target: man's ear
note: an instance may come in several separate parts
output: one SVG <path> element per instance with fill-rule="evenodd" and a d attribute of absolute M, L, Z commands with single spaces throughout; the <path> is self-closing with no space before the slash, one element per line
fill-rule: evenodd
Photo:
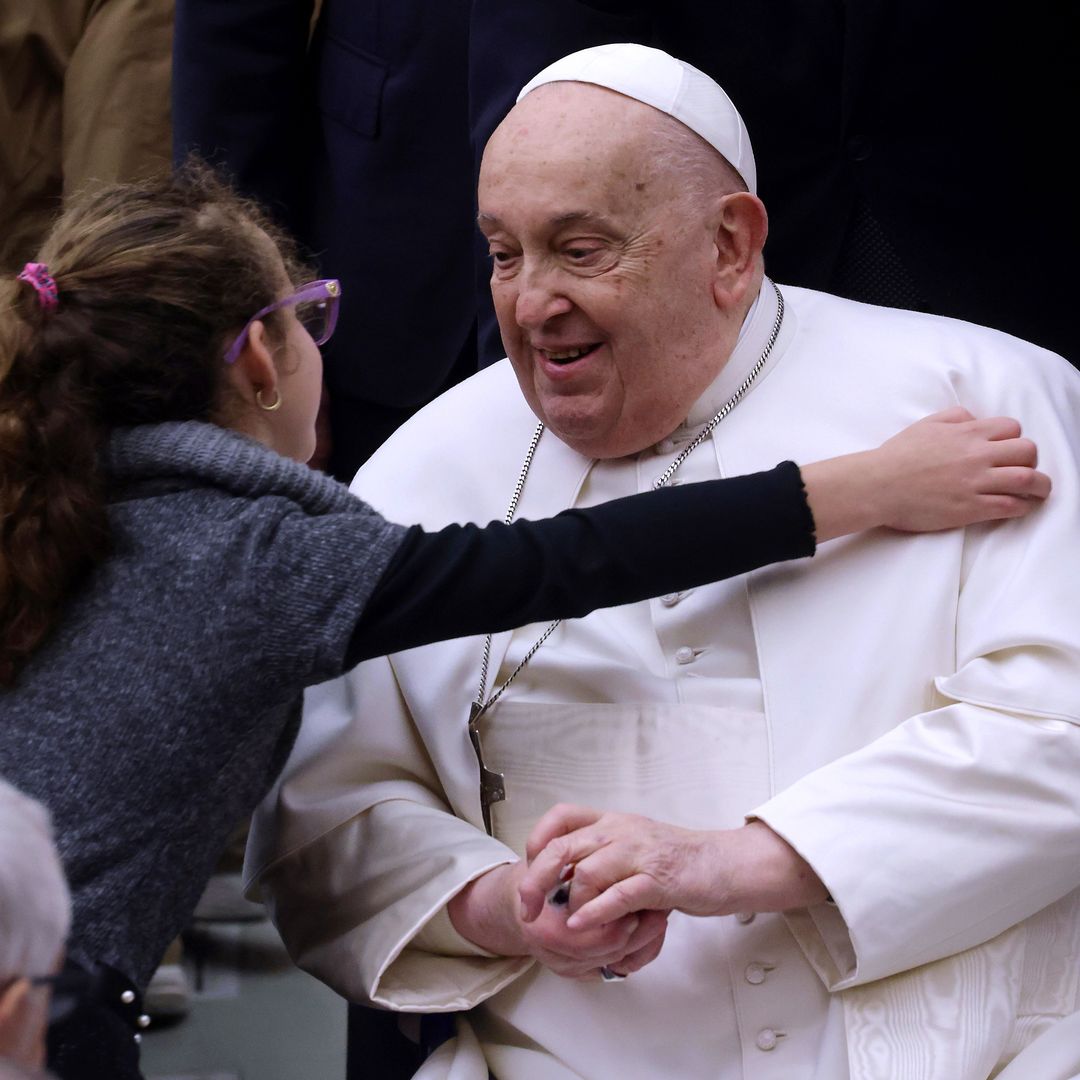
<path fill-rule="evenodd" d="M 235 387 L 245 401 L 253 402 L 257 393 L 262 390 L 267 397 L 271 397 L 278 384 L 278 375 L 266 326 L 261 320 L 256 320 L 250 326 L 245 344 L 235 362 L 231 365 L 229 375 Z"/>
<path fill-rule="evenodd" d="M 32 1067 L 42 1066 L 44 1059 L 44 1038 L 46 1023 L 46 1011 L 42 1003 L 36 1000 L 29 979 L 19 977 L 7 985 L 0 993 L 0 1058 L 7 1058 Z"/>
<path fill-rule="evenodd" d="M 761 261 L 761 254 L 768 232 L 768 216 L 764 205 L 758 197 L 748 192 L 741 191 L 727 194 L 718 202 L 714 237 L 716 264 L 713 291 L 717 305 L 726 310 L 741 302 L 752 283 Z"/>

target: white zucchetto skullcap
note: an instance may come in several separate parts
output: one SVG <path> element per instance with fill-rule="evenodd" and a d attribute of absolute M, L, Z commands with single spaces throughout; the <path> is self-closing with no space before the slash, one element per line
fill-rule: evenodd
<path fill-rule="evenodd" d="M 696 133 L 717 150 L 740 175 L 750 192 L 756 192 L 756 167 L 748 133 L 740 115 L 728 96 L 716 82 L 698 69 L 660 50 L 634 43 L 599 45 L 570 54 L 552 63 L 527 83 L 518 95 L 517 102 L 541 85 L 564 81 L 588 83 L 607 88 L 644 103 L 675 118 Z"/>

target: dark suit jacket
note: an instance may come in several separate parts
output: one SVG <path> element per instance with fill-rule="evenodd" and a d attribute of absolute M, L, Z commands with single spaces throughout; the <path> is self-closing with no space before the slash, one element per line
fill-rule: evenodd
<path fill-rule="evenodd" d="M 468 341 L 476 314 L 472 239 L 475 213 L 467 108 L 468 0 L 325 0 L 311 44 L 307 46 L 313 0 L 177 0 L 173 102 L 176 157 L 195 147 L 211 161 L 227 163 L 243 189 L 267 203 L 317 256 L 321 274 L 342 279 L 343 299 L 336 336 L 327 352 L 327 382 L 332 394 L 401 408 L 425 403 L 441 387 Z"/>
<path fill-rule="evenodd" d="M 473 146 L 479 151 L 526 81 L 549 62 L 576 49 L 623 39 L 655 45 L 705 70 L 727 90 L 746 120 L 757 158 L 760 193 L 771 215 L 766 267 L 779 280 L 872 301 L 940 313 L 1003 329 L 1080 361 L 1080 335 L 1071 302 L 1078 217 L 1063 159 L 1075 121 L 1079 40 L 1074 5 L 1063 0 L 1036 0 L 1021 6 L 996 0 L 763 0 L 738 5 L 679 0 L 473 0 L 471 56 Z M 499 351 L 488 332 L 481 340 L 484 361 Z"/>

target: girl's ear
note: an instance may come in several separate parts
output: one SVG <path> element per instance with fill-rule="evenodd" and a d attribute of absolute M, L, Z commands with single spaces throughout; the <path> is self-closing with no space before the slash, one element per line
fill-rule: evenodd
<path fill-rule="evenodd" d="M 274 362 L 267 330 L 262 320 L 256 320 L 250 326 L 245 344 L 237 359 L 230 367 L 230 375 L 237 390 L 245 401 L 253 402 L 260 391 L 267 397 L 272 398 L 278 385 L 278 374 Z"/>

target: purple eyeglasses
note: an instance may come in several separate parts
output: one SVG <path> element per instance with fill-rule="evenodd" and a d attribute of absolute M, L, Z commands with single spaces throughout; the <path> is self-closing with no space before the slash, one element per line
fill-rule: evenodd
<path fill-rule="evenodd" d="M 296 316 L 318 346 L 324 344 L 332 336 L 337 320 L 338 304 L 341 294 L 340 282 L 335 279 L 323 279 L 301 285 L 291 294 L 259 310 L 249 320 L 224 356 L 224 361 L 228 364 L 235 362 L 247 341 L 249 331 L 253 322 L 274 311 L 289 306 L 296 306 Z"/>

